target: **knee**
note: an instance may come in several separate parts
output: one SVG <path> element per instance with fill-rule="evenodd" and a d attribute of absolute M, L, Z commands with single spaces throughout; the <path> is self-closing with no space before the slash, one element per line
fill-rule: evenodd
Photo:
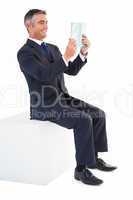
<path fill-rule="evenodd" d="M 86 113 L 83 111 L 81 114 L 80 120 L 79 120 L 81 124 L 85 126 L 86 124 L 87 126 L 89 125 L 87 124 L 92 125 L 92 118 L 90 114 Z"/>

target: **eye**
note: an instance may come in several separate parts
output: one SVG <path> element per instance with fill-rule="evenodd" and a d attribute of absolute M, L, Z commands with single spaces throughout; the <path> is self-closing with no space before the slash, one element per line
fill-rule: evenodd
<path fill-rule="evenodd" d="M 39 24 L 43 25 L 44 24 L 48 24 L 48 21 L 39 21 Z"/>

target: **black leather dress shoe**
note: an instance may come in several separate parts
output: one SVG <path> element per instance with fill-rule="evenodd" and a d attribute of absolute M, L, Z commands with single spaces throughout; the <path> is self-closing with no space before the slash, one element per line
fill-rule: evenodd
<path fill-rule="evenodd" d="M 93 169 L 98 169 L 102 171 L 112 171 L 118 168 L 116 166 L 112 166 L 103 161 L 102 159 L 98 158 L 96 160 L 96 166 L 92 167 L 87 167 Z"/>
<path fill-rule="evenodd" d="M 93 185 L 99 185 L 103 183 L 104 182 L 100 179 L 99 179 L 92 174 L 89 170 L 89 169 L 86 168 L 81 171 L 82 172 L 77 171 L 76 167 L 75 169 L 74 176 L 75 179 L 80 181 L 84 183 L 84 184 Z"/>

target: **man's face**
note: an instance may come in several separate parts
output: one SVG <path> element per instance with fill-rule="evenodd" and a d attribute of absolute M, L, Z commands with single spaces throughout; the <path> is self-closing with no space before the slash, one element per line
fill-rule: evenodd
<path fill-rule="evenodd" d="M 47 16 L 44 14 L 36 14 L 35 16 L 34 14 L 32 21 L 29 26 L 28 28 L 29 32 L 29 35 L 34 38 L 39 40 L 43 40 L 47 35 L 48 25 Z"/>

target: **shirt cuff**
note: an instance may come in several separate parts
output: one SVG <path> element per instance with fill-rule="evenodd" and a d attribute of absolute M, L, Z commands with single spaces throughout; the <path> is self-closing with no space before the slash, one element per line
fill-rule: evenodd
<path fill-rule="evenodd" d="M 68 67 L 68 61 L 65 60 L 64 56 L 62 56 L 62 58 L 66 66 Z"/>
<path fill-rule="evenodd" d="M 82 61 L 84 62 L 86 60 L 87 56 L 88 55 L 82 55 L 80 52 L 79 55 Z"/>

